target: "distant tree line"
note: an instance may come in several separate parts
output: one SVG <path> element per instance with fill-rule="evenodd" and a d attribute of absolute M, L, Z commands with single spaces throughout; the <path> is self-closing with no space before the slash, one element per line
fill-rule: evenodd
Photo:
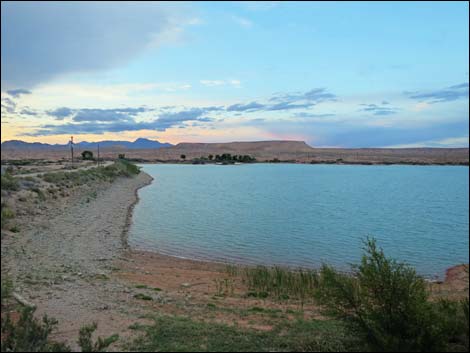
<path fill-rule="evenodd" d="M 225 164 L 244 163 L 251 163 L 256 161 L 256 158 L 249 155 L 232 155 L 229 153 L 225 153 L 220 155 L 219 154 L 215 155 L 210 154 L 206 157 L 207 156 L 200 156 L 202 157 L 192 159 L 192 164 L 203 164 L 206 162 L 211 162 L 215 161 L 216 162 Z M 180 159 L 184 161 L 187 159 L 185 154 L 180 155 Z"/>
<path fill-rule="evenodd" d="M 250 163 L 256 161 L 256 159 L 255 158 L 248 155 L 233 155 L 233 156 L 229 153 L 223 153 L 225 154 L 215 156 L 215 161 L 218 162 L 233 162 Z"/>

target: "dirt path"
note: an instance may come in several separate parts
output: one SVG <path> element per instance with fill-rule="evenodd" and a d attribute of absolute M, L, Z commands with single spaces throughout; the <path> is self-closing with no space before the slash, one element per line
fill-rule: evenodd
<path fill-rule="evenodd" d="M 120 281 L 112 278 L 112 274 L 116 269 L 113 264 L 124 252 L 123 232 L 126 228 L 129 207 L 137 201 L 136 190 L 152 181 L 151 177 L 141 172 L 137 177 L 118 179 L 106 189 L 99 192 L 94 200 L 79 200 L 59 212 L 51 212 L 50 216 L 22 226 L 21 232 L 7 236 L 2 239 L 2 273 L 8 272 L 15 282 L 17 292 L 37 306 L 37 315 L 46 314 L 59 320 L 60 329 L 56 337 L 67 341 L 75 347 L 78 330 L 82 325 L 97 322 L 99 326 L 98 333 L 102 335 L 117 333 L 125 336 L 124 330 L 142 314 L 141 306 L 133 299 L 133 291 Z"/>

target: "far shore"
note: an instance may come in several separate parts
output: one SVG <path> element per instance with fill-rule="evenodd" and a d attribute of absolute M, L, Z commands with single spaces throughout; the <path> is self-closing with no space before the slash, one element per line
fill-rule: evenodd
<path fill-rule="evenodd" d="M 469 165 L 469 148 L 314 148 L 301 141 L 257 141 L 253 142 L 211 143 L 182 143 L 169 147 L 138 149 L 130 149 L 117 146 L 100 149 L 100 157 L 106 160 L 117 158 L 119 154 L 123 154 L 129 159 L 139 163 L 190 163 L 203 159 L 214 158 L 218 155 L 228 154 L 240 156 L 249 156 L 256 159 L 256 162 L 320 164 L 392 165 L 398 164 L 415 165 Z M 71 152 L 66 148 L 14 148 L 5 146 L 9 148 L 2 148 L 1 155 L 2 162 L 18 160 L 48 160 L 55 161 L 68 160 Z M 77 155 L 84 150 L 77 147 Z M 93 153 L 97 154 L 95 150 L 91 149 Z"/>
<path fill-rule="evenodd" d="M 241 165 L 260 164 L 281 165 L 286 164 L 290 165 L 294 164 L 299 165 L 328 165 L 349 166 L 353 165 L 364 166 L 448 166 L 469 167 L 469 163 L 418 163 L 414 162 L 412 163 L 400 162 L 394 163 L 376 162 L 372 163 L 364 162 L 347 162 L 325 161 L 305 163 L 301 162 L 291 161 L 282 161 L 276 162 L 260 161 L 260 162 L 228 164 L 222 166 L 232 166 Z M 131 161 L 138 164 L 155 164 L 178 165 L 221 165 L 219 164 L 210 162 L 204 163 L 194 163 L 190 161 L 156 161 L 140 160 L 136 159 Z"/>

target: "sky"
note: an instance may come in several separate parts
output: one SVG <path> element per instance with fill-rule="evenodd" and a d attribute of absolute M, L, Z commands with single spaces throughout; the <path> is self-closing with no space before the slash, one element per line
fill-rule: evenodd
<path fill-rule="evenodd" d="M 156 139 L 162 142 L 216 142 L 270 140 L 302 140 L 315 147 L 469 147 L 469 13 L 468 2 L 178 2 L 1 2 L 1 141 L 19 139 L 31 142 L 66 143 L 72 134 L 75 141 Z"/>

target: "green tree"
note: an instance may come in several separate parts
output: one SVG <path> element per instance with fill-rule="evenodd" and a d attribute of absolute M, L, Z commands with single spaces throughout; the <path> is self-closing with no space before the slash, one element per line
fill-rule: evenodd
<path fill-rule="evenodd" d="M 339 273 L 329 266 L 324 266 L 320 273 L 317 295 L 319 302 L 325 305 L 331 315 L 344 321 L 355 335 L 363 339 L 370 350 L 375 351 L 438 351 L 445 348 L 447 339 L 440 323 L 442 321 L 429 301 L 425 281 L 418 275 L 412 267 L 389 258 L 384 255 L 383 250 L 378 248 L 374 239 L 367 239 L 365 246 L 365 253 L 362 258 L 360 265 L 352 267 L 352 274 Z"/>
<path fill-rule="evenodd" d="M 208 159 L 212 161 L 214 156 L 211 154 L 209 154 Z"/>
<path fill-rule="evenodd" d="M 93 160 L 93 153 L 91 151 L 87 150 L 86 150 L 81 153 L 83 161 L 84 160 Z"/>
<path fill-rule="evenodd" d="M 186 159 L 186 155 L 185 154 L 181 154 L 180 157 L 181 159 L 185 160 Z"/>

